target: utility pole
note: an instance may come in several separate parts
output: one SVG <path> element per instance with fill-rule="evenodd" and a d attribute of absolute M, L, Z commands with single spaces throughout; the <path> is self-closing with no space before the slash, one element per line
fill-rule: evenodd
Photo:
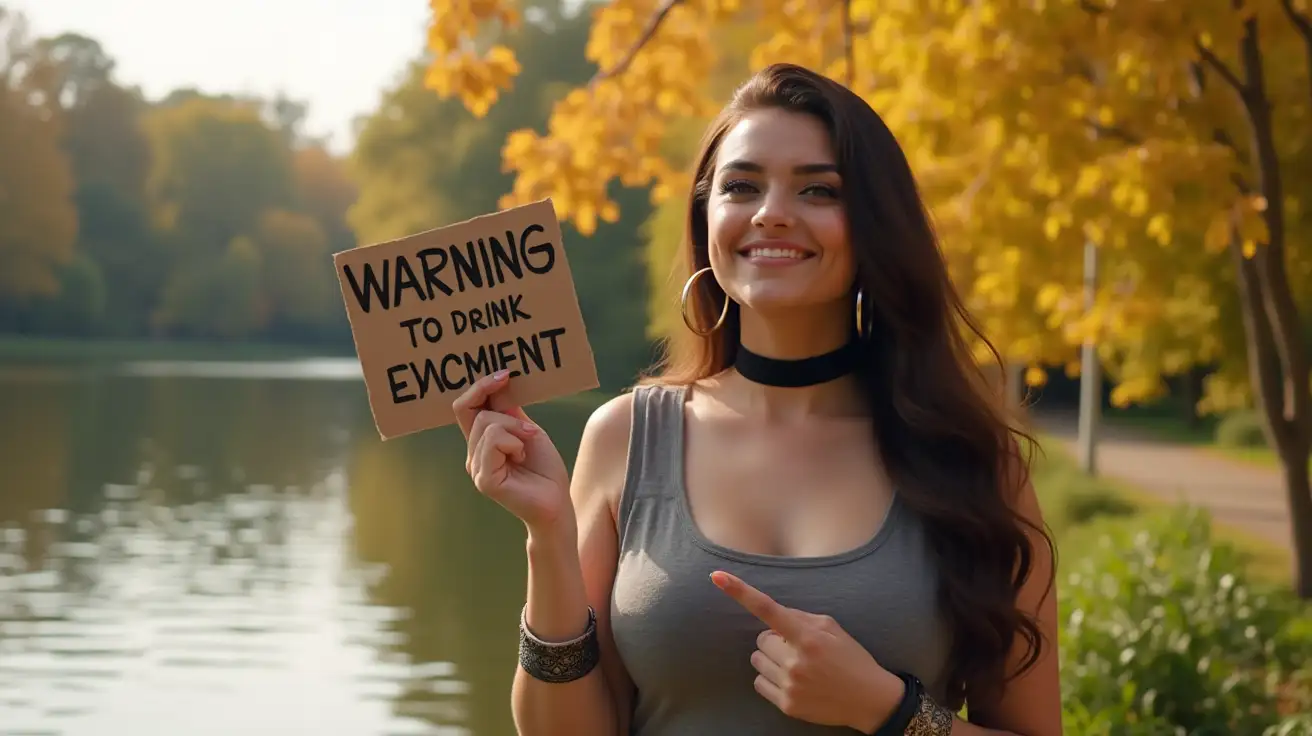
<path fill-rule="evenodd" d="M 1086 474 L 1092 476 L 1097 474 L 1096 449 L 1101 410 L 1101 368 L 1097 353 L 1096 340 L 1091 336 L 1086 336 L 1082 344 L 1078 436 L 1078 459 L 1081 470 Z M 1097 284 L 1098 248 L 1091 240 L 1086 240 L 1084 248 L 1084 269 L 1083 278 L 1085 315 L 1091 314 L 1095 307 Z"/>

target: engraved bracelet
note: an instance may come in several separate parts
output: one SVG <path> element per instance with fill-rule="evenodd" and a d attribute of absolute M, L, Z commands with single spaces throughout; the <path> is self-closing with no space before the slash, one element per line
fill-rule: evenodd
<path fill-rule="evenodd" d="M 530 631 L 526 623 L 526 607 L 521 611 L 519 649 L 519 663 L 526 673 L 540 681 L 554 683 L 566 683 L 581 679 L 592 671 L 600 661 L 600 653 L 596 629 L 596 614 L 592 607 L 588 606 L 588 622 L 584 632 L 573 639 L 561 642 L 549 642 L 541 640 Z"/>
<path fill-rule="evenodd" d="M 904 731 L 905 736 L 949 736 L 953 730 L 955 719 L 954 713 L 944 707 L 937 705 L 925 691 L 921 690 L 917 711 Z"/>

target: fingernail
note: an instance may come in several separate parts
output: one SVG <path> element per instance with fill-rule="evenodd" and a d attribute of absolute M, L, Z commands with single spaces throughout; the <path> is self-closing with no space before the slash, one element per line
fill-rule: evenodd
<path fill-rule="evenodd" d="M 710 573 L 710 580 L 719 588 L 723 589 L 728 582 L 727 576 L 721 572 L 718 571 Z"/>
<path fill-rule="evenodd" d="M 521 425 L 524 431 L 528 433 L 533 433 L 537 431 L 537 426 L 531 423 L 527 422 L 522 422 Z"/>
<path fill-rule="evenodd" d="M 493 374 L 493 379 L 498 382 L 503 380 L 509 375 L 509 370 L 505 369 L 498 371 Z"/>

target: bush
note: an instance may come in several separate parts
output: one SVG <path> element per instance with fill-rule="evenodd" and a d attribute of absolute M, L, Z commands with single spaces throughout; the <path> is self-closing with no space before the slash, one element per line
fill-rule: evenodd
<path fill-rule="evenodd" d="M 1307 666 L 1312 634 L 1298 627 L 1298 602 L 1291 596 L 1256 591 L 1245 579 L 1245 561 L 1233 547 L 1213 542 L 1205 512 L 1183 509 L 1166 514 L 1103 524 L 1104 533 L 1065 568 L 1060 592 L 1064 626 L 1061 632 L 1062 686 L 1067 732 L 1081 736 L 1206 736 L 1225 734 L 1272 734 L 1304 736 L 1300 724 L 1291 719 L 1281 724 L 1281 712 L 1289 713 L 1295 672 Z"/>
<path fill-rule="evenodd" d="M 1219 421 L 1215 430 L 1215 443 L 1222 447 L 1241 449 L 1256 449 L 1265 448 L 1268 444 L 1264 432 L 1260 415 L 1255 411 L 1238 411 L 1229 414 Z"/>

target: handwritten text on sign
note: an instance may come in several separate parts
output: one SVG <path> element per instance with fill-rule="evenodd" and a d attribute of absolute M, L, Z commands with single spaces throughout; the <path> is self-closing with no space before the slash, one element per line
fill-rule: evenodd
<path fill-rule="evenodd" d="M 406 237 L 335 254 L 334 258 L 375 421 L 384 439 L 454 422 L 451 402 L 480 377 L 506 368 L 514 379 L 506 390 L 512 400 L 523 406 L 598 386 L 593 354 L 587 339 L 554 208 L 549 199 Z"/>

